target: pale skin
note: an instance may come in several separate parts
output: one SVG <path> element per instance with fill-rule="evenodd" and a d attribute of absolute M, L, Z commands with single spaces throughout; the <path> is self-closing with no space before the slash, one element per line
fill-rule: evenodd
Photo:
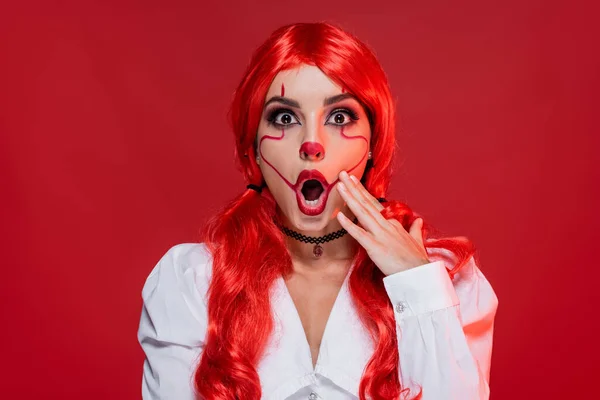
<path fill-rule="evenodd" d="M 285 284 L 299 314 L 311 351 L 314 366 L 317 360 L 324 329 L 335 300 L 351 265 L 353 241 L 358 242 L 366 251 L 375 264 L 386 276 L 429 263 L 422 239 L 422 219 L 416 219 L 408 231 L 397 221 L 385 219 L 381 213 L 384 207 L 364 187 L 359 180 L 365 169 L 371 132 L 365 110 L 355 98 L 340 96 L 346 92 L 314 66 L 305 65 L 295 70 L 280 72 L 273 81 L 267 93 L 266 100 L 284 97 L 297 103 L 298 108 L 272 100 L 265 108 L 258 129 L 257 140 L 260 144 L 258 150 L 264 159 L 257 159 L 265 180 L 278 205 L 278 211 L 287 227 L 308 236 L 321 236 L 345 228 L 349 234 L 323 245 L 324 255 L 316 260 L 311 245 L 286 237 L 286 243 L 292 259 L 293 273 Z M 323 212 L 318 215 L 306 215 L 300 212 L 294 192 L 291 188 L 301 170 L 320 170 L 330 184 L 339 178 L 339 182 L 332 187 Z M 298 151 L 304 142 L 318 143 L 324 147 L 318 156 L 308 156 Z M 330 105 L 327 99 L 342 99 Z M 276 124 L 268 120 L 275 113 Z M 359 224 L 352 223 L 355 216 Z"/>

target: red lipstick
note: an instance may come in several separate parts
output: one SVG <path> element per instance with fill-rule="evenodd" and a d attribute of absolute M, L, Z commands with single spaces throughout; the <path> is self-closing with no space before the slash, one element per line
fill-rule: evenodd
<path fill-rule="evenodd" d="M 295 191 L 299 210 L 306 215 L 313 216 L 319 215 L 324 211 L 330 190 L 333 186 L 329 184 L 323 174 L 316 170 L 303 170 L 299 175 L 296 182 L 292 188 Z"/>

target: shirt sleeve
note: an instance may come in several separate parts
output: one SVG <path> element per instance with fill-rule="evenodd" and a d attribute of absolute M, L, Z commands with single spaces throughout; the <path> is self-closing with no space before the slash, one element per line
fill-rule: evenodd
<path fill-rule="evenodd" d="M 422 400 L 446 399 L 479 400 L 489 400 L 489 386 L 494 320 L 498 304 L 498 298 L 472 256 L 459 272 L 451 280 L 448 274 L 448 259 L 440 259 L 418 267 L 384 277 L 384 285 L 394 308 L 400 358 L 399 371 L 402 386 L 411 388 L 411 394 L 416 394 L 418 387 L 422 388 Z M 438 258 L 430 255 L 430 260 Z"/>
<path fill-rule="evenodd" d="M 173 247 L 161 258 L 147 278 L 142 290 L 143 305 L 137 337 L 145 355 L 142 382 L 142 399 L 147 400 L 172 399 L 190 400 L 196 399 L 193 382 L 194 371 L 203 346 L 203 342 L 206 332 L 206 291 L 208 287 L 207 271 L 208 259 L 207 251 L 202 244 L 184 243 Z"/>

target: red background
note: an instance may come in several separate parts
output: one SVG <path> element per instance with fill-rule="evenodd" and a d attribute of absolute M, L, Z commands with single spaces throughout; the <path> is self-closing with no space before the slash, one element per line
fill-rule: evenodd
<path fill-rule="evenodd" d="M 597 12 L 581 4 L 544 1 L 466 1 L 328 2 L 310 0 L 295 2 L 272 1 L 254 2 L 151 1 L 137 2 L 13 2 L 0 10 L 0 145 L 2 257 L 3 277 L 0 281 L 2 320 L 2 398 L 139 399 L 143 354 L 135 336 L 141 310 L 141 288 L 150 270 L 171 245 L 195 240 L 201 222 L 245 187 L 233 164 L 233 141 L 224 114 L 252 50 L 275 28 L 290 22 L 326 20 L 337 22 L 373 47 L 387 72 L 398 103 L 400 157 L 390 198 L 402 199 L 448 235 L 467 235 L 478 246 L 483 270 L 501 299 L 496 321 L 491 383 L 492 399 L 535 399 L 590 398 L 597 391 L 598 261 L 594 248 L 598 223 L 598 130 L 592 112 L 598 107 L 599 72 Z"/>

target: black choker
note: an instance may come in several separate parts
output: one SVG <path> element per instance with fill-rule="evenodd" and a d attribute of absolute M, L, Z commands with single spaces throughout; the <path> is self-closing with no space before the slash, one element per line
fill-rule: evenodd
<path fill-rule="evenodd" d="M 323 249 L 320 244 L 328 242 L 339 238 L 347 234 L 347 231 L 343 228 L 337 231 L 318 237 L 307 236 L 295 231 L 281 225 L 276 222 L 276 224 L 283 233 L 289 237 L 300 241 L 304 243 L 309 243 L 315 245 L 313 249 L 313 255 L 317 258 L 321 257 L 323 253 Z M 356 223 L 358 219 L 354 218 L 354 223 Z"/>

